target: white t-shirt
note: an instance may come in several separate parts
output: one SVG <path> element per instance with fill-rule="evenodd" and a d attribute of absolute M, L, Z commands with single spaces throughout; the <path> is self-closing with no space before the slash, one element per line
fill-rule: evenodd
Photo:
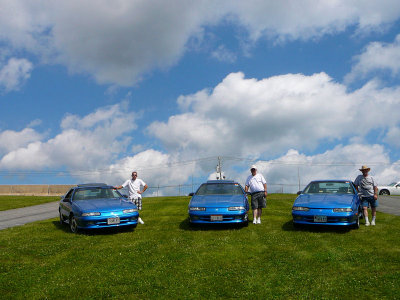
<path fill-rule="evenodd" d="M 128 187 L 129 197 L 129 199 L 136 199 L 141 198 L 141 194 L 140 194 L 136 192 L 140 191 L 141 187 L 143 187 L 147 184 L 142 180 L 137 178 L 138 179 L 134 180 L 130 179 L 125 181 L 122 185 L 123 188 Z"/>
<path fill-rule="evenodd" d="M 255 176 L 251 175 L 247 177 L 246 183 L 245 185 L 249 187 L 251 193 L 260 192 L 260 191 L 264 191 L 264 184 L 266 184 L 266 181 L 262 174 L 257 173 Z"/>

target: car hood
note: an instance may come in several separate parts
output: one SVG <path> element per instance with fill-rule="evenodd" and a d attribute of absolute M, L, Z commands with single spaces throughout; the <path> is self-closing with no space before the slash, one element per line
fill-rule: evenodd
<path fill-rule="evenodd" d="M 295 201 L 293 206 L 303 206 L 311 208 L 342 208 L 351 207 L 354 199 L 358 196 L 352 194 L 348 195 L 349 194 L 303 194 L 299 195 Z"/>
<path fill-rule="evenodd" d="M 117 198 L 113 198 L 115 199 L 100 199 L 82 200 L 74 201 L 74 203 L 80 210 L 84 212 L 86 211 L 95 212 L 93 211 L 99 212 L 103 212 L 113 210 L 119 210 L 135 208 L 136 207 L 133 203 L 123 199 Z"/>
<path fill-rule="evenodd" d="M 192 197 L 192 198 L 189 206 L 194 207 L 221 207 L 240 206 L 244 206 L 245 200 L 247 200 L 247 198 L 243 195 L 212 195 L 196 196 L 196 195 Z"/>

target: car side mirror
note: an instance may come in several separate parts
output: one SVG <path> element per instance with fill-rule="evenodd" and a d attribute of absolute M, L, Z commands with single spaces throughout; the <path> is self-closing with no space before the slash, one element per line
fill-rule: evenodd
<path fill-rule="evenodd" d="M 302 192 L 303 191 L 299 191 L 298 190 L 297 195 L 300 195 Z"/>
<path fill-rule="evenodd" d="M 192 191 L 191 194 L 190 192 L 188 196 L 192 196 L 190 197 L 194 196 L 194 194 Z"/>

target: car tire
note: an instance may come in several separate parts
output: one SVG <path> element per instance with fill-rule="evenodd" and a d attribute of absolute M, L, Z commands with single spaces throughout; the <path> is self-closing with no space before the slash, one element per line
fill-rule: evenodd
<path fill-rule="evenodd" d="M 64 225 L 65 223 L 64 224 L 64 219 L 61 213 L 61 211 L 59 211 L 59 219 L 60 225 Z"/>
<path fill-rule="evenodd" d="M 69 226 L 72 233 L 78 233 L 78 227 L 76 219 L 73 215 L 71 215 L 69 221 Z"/>
<path fill-rule="evenodd" d="M 356 223 L 352 226 L 354 230 L 355 229 L 359 229 L 360 227 L 360 214 L 359 216 L 358 214 Z"/>
<path fill-rule="evenodd" d="M 381 190 L 379 194 L 382 195 L 390 195 L 390 194 L 389 190 L 383 189 L 385 190 Z"/>

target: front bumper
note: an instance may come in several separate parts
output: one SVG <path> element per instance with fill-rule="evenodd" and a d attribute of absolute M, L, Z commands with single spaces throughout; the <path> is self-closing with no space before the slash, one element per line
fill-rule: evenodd
<path fill-rule="evenodd" d="M 241 223 L 248 222 L 248 215 L 247 211 L 243 210 L 237 211 L 209 211 L 189 211 L 189 218 L 191 223 L 198 224 L 222 224 L 237 223 Z M 217 221 L 212 219 L 216 217 Z"/>
<path fill-rule="evenodd" d="M 139 213 L 135 212 L 136 213 L 124 214 L 103 214 L 99 216 L 76 217 L 78 228 L 83 229 L 94 229 L 109 228 L 116 227 L 133 226 L 137 225 L 138 221 Z M 108 218 L 114 218 L 119 217 L 119 224 L 108 224 Z"/>
<path fill-rule="evenodd" d="M 337 213 L 329 212 L 329 213 L 322 211 L 317 211 L 310 209 L 311 210 L 306 212 L 302 211 L 292 211 L 293 222 L 297 224 L 323 225 L 349 226 L 356 224 L 358 217 L 358 213 L 350 212 Z M 315 222 L 314 219 L 315 216 L 326 216 L 326 222 Z"/>

